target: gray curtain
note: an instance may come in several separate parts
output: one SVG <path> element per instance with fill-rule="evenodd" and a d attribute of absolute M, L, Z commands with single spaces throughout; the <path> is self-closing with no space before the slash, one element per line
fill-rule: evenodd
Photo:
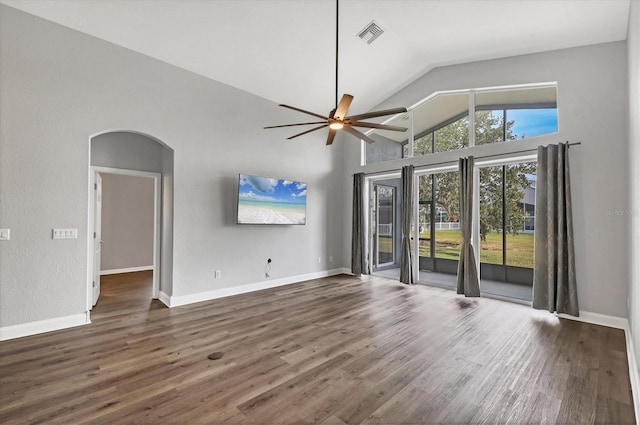
<path fill-rule="evenodd" d="M 480 297 L 479 281 L 474 251 L 471 243 L 473 218 L 472 214 L 473 210 L 473 177 L 474 161 L 472 156 L 467 158 L 460 158 L 459 163 L 460 184 L 459 188 L 460 200 L 460 224 L 463 240 L 459 260 L 457 274 L 457 294 L 463 294 L 468 297 Z"/>
<path fill-rule="evenodd" d="M 411 230 L 413 207 L 413 197 L 414 167 L 410 165 L 402 167 L 402 242 L 400 268 L 400 281 L 407 284 L 414 284 L 413 272 L 411 239 L 410 234 Z"/>
<path fill-rule="evenodd" d="M 537 309 L 545 309 L 550 312 L 567 313 L 575 316 L 579 316 L 576 280 L 573 227 L 569 170 L 568 144 L 538 146 L 535 217 L 535 259 L 533 289 L 533 307 Z"/>
<path fill-rule="evenodd" d="M 352 246 L 351 269 L 352 273 L 357 276 L 368 273 L 365 251 L 364 215 L 363 206 L 363 197 L 364 173 L 358 173 L 353 175 L 353 187 L 352 230 Z"/>

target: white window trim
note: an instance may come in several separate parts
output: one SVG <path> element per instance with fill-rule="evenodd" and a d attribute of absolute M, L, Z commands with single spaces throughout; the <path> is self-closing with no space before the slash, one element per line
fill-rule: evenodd
<path fill-rule="evenodd" d="M 476 88 L 436 91 L 407 108 L 408 119 L 409 123 L 409 133 L 408 140 L 410 157 L 401 159 L 415 158 L 413 149 L 414 133 L 414 125 L 413 121 L 414 117 L 413 111 L 420 106 L 441 95 L 466 94 L 469 96 L 469 109 L 468 113 L 469 135 L 469 148 L 475 148 L 475 113 L 476 95 L 480 93 L 506 91 L 510 91 L 522 89 L 529 89 L 554 87 L 556 90 L 556 103 L 558 86 L 557 81 L 546 82 L 496 86 Z M 366 143 L 361 139 L 361 166 L 371 165 L 366 162 Z M 396 114 L 385 119 L 380 123 L 387 124 L 403 114 Z M 365 132 L 366 135 L 373 133 L 376 129 L 371 129 Z M 558 134 L 560 130 L 560 120 L 558 120 L 558 131 L 551 134 Z M 521 140 L 527 140 L 531 138 L 541 136 L 532 136 Z"/>

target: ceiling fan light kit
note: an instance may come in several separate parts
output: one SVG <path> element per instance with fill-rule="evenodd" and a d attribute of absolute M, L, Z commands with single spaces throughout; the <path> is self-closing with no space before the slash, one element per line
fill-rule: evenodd
<path fill-rule="evenodd" d="M 332 145 L 337 131 L 344 130 L 357 138 L 373 144 L 374 140 L 353 127 L 358 127 L 391 131 L 406 132 L 408 128 L 374 123 L 362 121 L 363 120 L 407 112 L 407 109 L 403 107 L 371 112 L 357 115 L 347 116 L 348 110 L 353 99 L 352 95 L 344 94 L 338 104 L 338 63 L 339 51 L 338 47 L 339 33 L 338 29 L 339 19 L 339 0 L 336 0 L 336 52 L 335 61 L 336 65 L 335 70 L 335 108 L 326 116 L 294 107 L 289 105 L 281 104 L 279 106 L 300 112 L 321 119 L 322 121 L 299 123 L 264 127 L 265 129 L 300 126 L 319 124 L 318 126 L 294 135 L 287 138 L 288 140 L 328 127 L 329 129 L 326 145 Z"/>

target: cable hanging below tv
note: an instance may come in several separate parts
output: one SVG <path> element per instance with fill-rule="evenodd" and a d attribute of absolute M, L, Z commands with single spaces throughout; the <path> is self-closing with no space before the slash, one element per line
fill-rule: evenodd
<path fill-rule="evenodd" d="M 296 225 L 306 225 L 306 202 L 307 184 L 303 182 L 258 176 L 239 174 L 238 188 L 237 219 L 237 224 Z"/>

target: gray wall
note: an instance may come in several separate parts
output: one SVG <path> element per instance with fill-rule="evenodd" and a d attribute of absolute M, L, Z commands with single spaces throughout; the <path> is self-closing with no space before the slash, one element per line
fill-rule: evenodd
<path fill-rule="evenodd" d="M 284 130 L 264 131 L 262 126 L 290 121 L 291 115 L 274 103 L 8 7 L 0 6 L 0 215 L 0 227 L 11 228 L 12 241 L 0 244 L 0 327 L 79 314 L 86 311 L 87 287 L 87 228 L 89 185 L 89 139 L 94 135 L 116 130 L 134 130 L 154 137 L 173 149 L 174 174 L 163 175 L 163 183 L 173 181 L 173 223 L 162 223 L 174 239 L 161 244 L 173 244 L 174 264 L 162 263 L 162 273 L 174 276 L 170 294 L 179 296 L 263 281 L 266 258 L 273 258 L 271 279 L 290 277 L 341 267 L 344 202 L 343 176 L 333 171 L 342 165 L 339 146 L 325 147 L 326 134 L 315 134 L 295 142 L 285 140 L 290 133 Z M 236 226 L 235 215 L 238 172 L 277 177 L 308 182 L 307 226 Z M 78 227 L 78 240 L 51 240 L 51 229 L 55 227 Z M 214 270 L 222 270 L 222 277 L 214 280 Z M 163 195 L 163 210 L 171 205 Z"/>
<path fill-rule="evenodd" d="M 640 201 L 640 145 L 640 2 L 633 1 L 631 2 L 627 41 L 628 63 L 629 104 L 629 135 L 631 184 L 629 193 L 631 202 L 631 209 L 627 215 L 630 219 L 631 225 L 631 232 L 629 256 L 630 282 L 629 300 L 630 308 L 630 314 L 629 318 L 634 349 L 637 359 L 640 363 L 640 326 L 640 260 Z"/>
<path fill-rule="evenodd" d="M 372 144 L 365 144 L 367 163 L 371 164 L 376 163 L 393 160 L 401 159 L 403 154 L 403 146 L 402 144 L 390 139 L 373 133 L 370 137 L 376 142 Z"/>
<path fill-rule="evenodd" d="M 158 142 L 139 134 L 124 132 L 111 132 L 99 135 L 91 139 L 91 165 L 98 166 L 159 173 L 163 173 L 163 150 L 167 149 Z"/>
<path fill-rule="evenodd" d="M 153 266 L 154 220 L 154 178 L 102 173 L 102 233 L 101 266 L 102 271 L 149 266 Z"/>
<path fill-rule="evenodd" d="M 559 133 L 510 144 L 488 145 L 463 150 L 465 155 L 480 156 L 495 153 L 504 148 L 514 151 L 535 147 L 539 145 L 566 141 L 583 143 L 570 149 L 571 171 L 573 193 L 579 301 L 581 310 L 627 318 L 627 303 L 629 271 L 629 221 L 623 213 L 629 208 L 628 119 L 627 80 L 627 47 L 625 41 L 444 67 L 432 70 L 374 109 L 412 105 L 435 91 L 557 81 L 558 87 Z M 351 184 L 351 174 L 358 172 L 378 172 L 391 169 L 399 169 L 401 165 L 411 163 L 418 166 L 448 161 L 456 161 L 462 152 L 443 152 L 416 158 L 360 167 L 360 150 L 358 144 L 345 144 L 345 184 Z M 345 196 L 346 216 L 351 214 L 350 193 Z M 346 232 L 343 244 L 345 253 L 350 245 L 350 232 Z M 608 211 L 623 211 L 622 216 Z M 343 260 L 347 265 L 350 260 L 346 255 Z"/>

